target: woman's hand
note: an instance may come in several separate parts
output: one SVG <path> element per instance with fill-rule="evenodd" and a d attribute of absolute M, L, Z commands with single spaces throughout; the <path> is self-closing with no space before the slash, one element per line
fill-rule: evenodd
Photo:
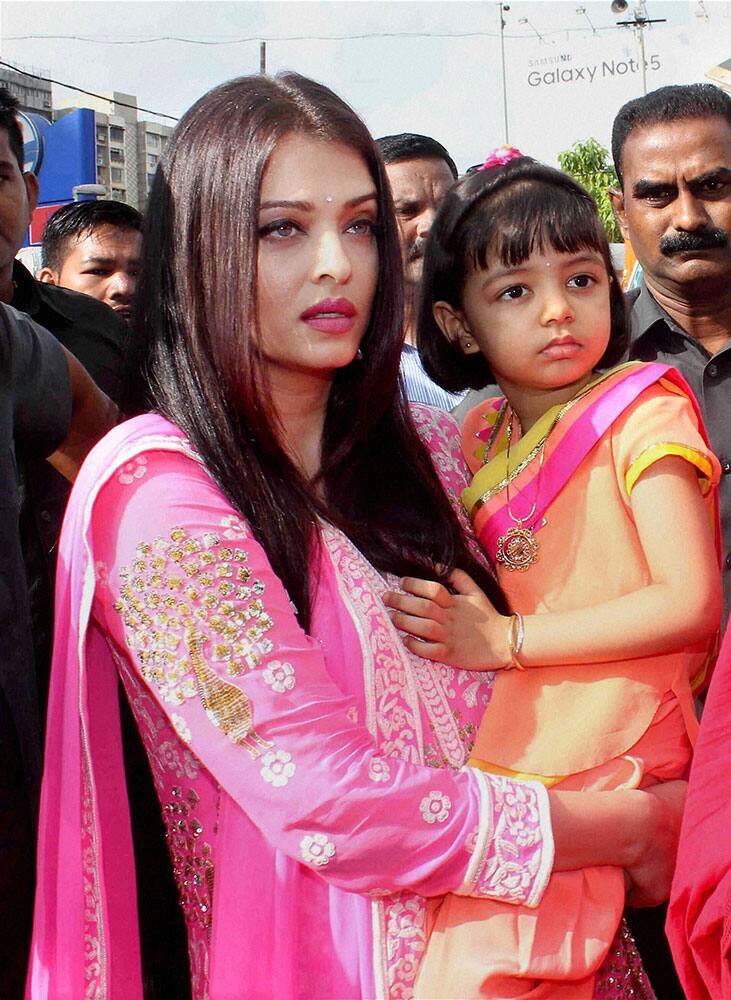
<path fill-rule="evenodd" d="M 673 874 L 687 784 L 681 780 L 654 785 L 647 790 L 623 789 L 615 791 L 563 791 L 558 788 L 549 790 L 555 849 L 554 872 L 598 865 L 610 865 L 624 869 L 629 879 L 628 902 L 636 906 L 651 906 L 659 904 L 668 898 Z"/>
<path fill-rule="evenodd" d="M 389 591 L 384 596 L 383 601 L 392 611 L 391 617 L 396 627 L 409 634 L 404 641 L 408 649 L 417 655 L 469 670 L 489 670 L 503 668 L 511 662 L 508 636 L 510 619 L 499 614 L 482 591 L 463 570 L 454 570 L 448 580 L 456 594 L 437 582 L 405 577 L 400 583 L 404 593 Z"/>
<path fill-rule="evenodd" d="M 637 861 L 625 867 L 631 883 L 627 898 L 629 904 L 635 906 L 656 906 L 668 899 L 674 870 L 681 822 L 688 784 L 682 780 L 658 784 L 644 791 L 648 798 L 648 816 L 643 835 L 637 839 Z"/>

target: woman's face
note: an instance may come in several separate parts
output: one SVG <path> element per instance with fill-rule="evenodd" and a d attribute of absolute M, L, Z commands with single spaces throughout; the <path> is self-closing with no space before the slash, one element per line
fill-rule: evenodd
<path fill-rule="evenodd" d="M 368 324 L 378 274 L 378 254 L 375 232 L 378 208 L 376 188 L 363 158 L 350 147 L 292 132 L 279 143 L 264 172 L 260 194 L 257 297 L 260 342 L 273 379 L 278 374 L 332 377 L 334 371 L 353 362 Z"/>

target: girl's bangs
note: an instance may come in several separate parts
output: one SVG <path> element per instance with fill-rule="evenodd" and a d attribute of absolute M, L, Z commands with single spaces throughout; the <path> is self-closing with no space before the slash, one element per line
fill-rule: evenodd
<path fill-rule="evenodd" d="M 466 226 L 463 258 L 471 270 L 488 269 L 491 260 L 498 259 L 504 267 L 516 267 L 522 264 L 535 252 L 541 253 L 550 248 L 559 253 L 574 253 L 588 249 L 607 255 L 607 240 L 596 214 L 596 209 L 588 194 L 585 200 L 570 192 L 549 184 L 526 181 L 516 183 L 476 208 Z"/>

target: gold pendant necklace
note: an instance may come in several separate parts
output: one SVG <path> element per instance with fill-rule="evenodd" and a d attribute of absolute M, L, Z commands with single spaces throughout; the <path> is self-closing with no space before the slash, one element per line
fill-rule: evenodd
<path fill-rule="evenodd" d="M 533 533 L 533 528 L 524 526 L 535 515 L 545 451 L 545 438 L 541 446 L 539 470 L 536 479 L 536 493 L 531 509 L 525 517 L 518 517 L 512 513 L 510 501 L 510 450 L 514 412 L 511 406 L 508 414 L 506 454 L 507 483 L 506 481 L 507 513 L 515 525 L 498 538 L 496 558 L 498 562 L 511 571 L 525 572 L 538 560 L 539 544 Z"/>

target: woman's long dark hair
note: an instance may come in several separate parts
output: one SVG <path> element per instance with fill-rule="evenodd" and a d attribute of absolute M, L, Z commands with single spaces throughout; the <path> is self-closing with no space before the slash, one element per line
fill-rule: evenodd
<path fill-rule="evenodd" d="M 246 518 L 297 608 L 299 622 L 308 629 L 311 616 L 310 566 L 318 538 L 318 517 L 341 528 L 380 571 L 433 577 L 458 565 L 476 575 L 501 609 L 505 606 L 494 582 L 469 556 L 462 531 L 409 417 L 397 387 L 403 320 L 401 265 L 395 219 L 384 169 L 369 133 L 354 112 L 327 88 L 291 72 L 275 78 L 256 76 L 231 81 L 207 93 L 181 119 L 158 167 L 148 203 L 129 372 L 137 385 L 149 387 L 145 399 L 128 394 L 128 413 L 152 406 L 181 428 L 203 457 L 204 462 L 233 507 Z M 378 192 L 378 278 L 372 314 L 361 345 L 363 358 L 336 372 L 326 414 L 319 483 L 324 502 L 292 462 L 279 439 L 264 357 L 259 344 L 256 299 L 259 195 L 264 168 L 280 140 L 292 132 L 351 147 L 364 159 Z"/>

